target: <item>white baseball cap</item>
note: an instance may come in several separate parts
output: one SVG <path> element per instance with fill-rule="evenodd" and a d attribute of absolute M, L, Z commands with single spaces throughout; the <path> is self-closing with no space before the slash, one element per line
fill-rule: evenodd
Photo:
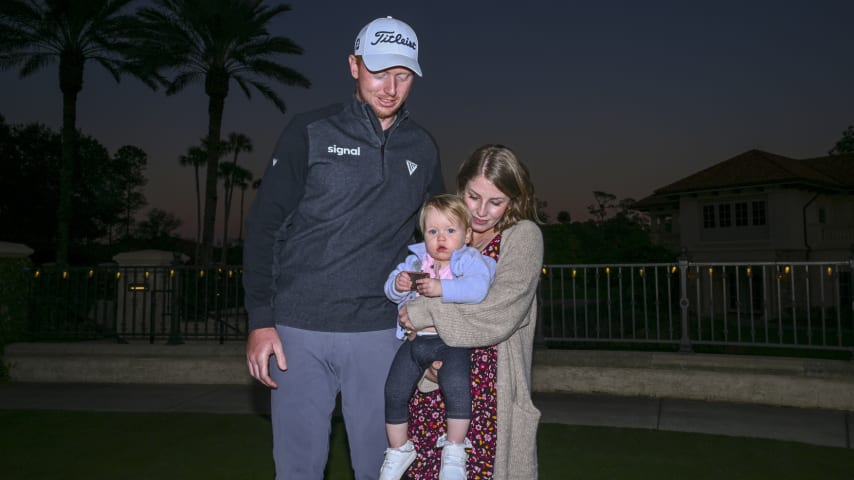
<path fill-rule="evenodd" d="M 361 56 L 367 69 L 371 71 L 380 71 L 388 68 L 400 66 L 410 69 L 418 75 L 423 76 L 418 61 L 418 42 L 416 34 L 410 26 L 404 22 L 390 17 L 378 18 L 366 25 L 358 34 L 355 41 L 354 54 Z"/>

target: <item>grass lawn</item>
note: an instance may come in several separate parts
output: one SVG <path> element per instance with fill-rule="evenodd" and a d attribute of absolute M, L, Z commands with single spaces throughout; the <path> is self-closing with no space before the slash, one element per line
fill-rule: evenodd
<path fill-rule="evenodd" d="M 269 418 L 249 415 L 106 413 L 0 410 L 0 478 L 9 480 L 68 479 L 103 480 L 230 479 L 273 479 Z M 843 479 L 850 480 L 854 471 L 854 450 L 813 446 L 791 442 L 645 430 L 570 426 L 544 423 L 538 433 L 540 478 L 545 480 L 598 479 L 776 479 Z M 332 449 L 326 480 L 351 479 L 343 423 L 337 418 L 333 428 Z"/>

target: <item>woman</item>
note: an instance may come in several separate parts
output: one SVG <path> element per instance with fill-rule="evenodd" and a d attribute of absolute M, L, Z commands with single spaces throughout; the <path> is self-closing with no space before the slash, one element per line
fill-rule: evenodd
<path fill-rule="evenodd" d="M 457 178 L 458 190 L 473 216 L 473 247 L 498 260 L 495 279 L 485 300 L 477 305 L 447 304 L 432 299 L 418 298 L 400 310 L 400 325 L 413 331 L 433 326 L 448 345 L 472 348 L 472 388 L 473 408 L 469 439 L 474 445 L 468 456 L 467 471 L 468 479 L 537 479 L 536 432 L 540 414 L 530 399 L 531 363 L 536 316 L 536 292 L 542 265 L 543 246 L 537 218 L 534 191 L 528 172 L 509 148 L 499 145 L 487 145 L 475 151 L 460 167 Z M 425 379 L 411 401 L 409 434 L 416 446 L 419 455 L 407 473 L 415 480 L 437 480 L 441 451 L 435 448 L 436 439 L 444 433 L 444 410 L 440 393 L 433 382 Z"/>

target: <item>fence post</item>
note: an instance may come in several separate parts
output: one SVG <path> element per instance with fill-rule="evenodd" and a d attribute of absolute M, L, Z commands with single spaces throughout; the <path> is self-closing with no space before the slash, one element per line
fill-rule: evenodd
<path fill-rule="evenodd" d="M 849 284 L 849 297 L 851 300 L 851 323 L 852 331 L 854 331 L 854 243 L 849 246 L 849 258 L 848 262 L 849 266 L 849 273 L 850 277 Z M 854 339 L 852 339 L 851 354 L 851 361 L 854 362 Z"/>
<path fill-rule="evenodd" d="M 547 346 L 545 339 L 543 328 L 544 328 L 543 309 L 544 309 L 543 305 L 542 280 L 545 275 L 543 273 L 539 276 L 536 294 L 537 306 L 537 311 L 535 331 L 534 342 L 534 348 L 539 349 L 545 349 Z M 543 268 L 543 272 L 545 272 L 545 265 Z"/>
<path fill-rule="evenodd" d="M 679 347 L 679 352 L 684 353 L 689 353 L 693 352 L 689 334 L 688 318 L 689 314 L 688 309 L 690 304 L 687 291 L 688 287 L 687 283 L 689 263 L 689 259 L 686 251 L 684 248 L 678 258 L 679 271 L 680 273 L 680 300 L 679 302 L 681 310 L 681 335 Z"/>
<path fill-rule="evenodd" d="M 182 263 L 176 258 L 168 268 L 167 275 L 169 298 L 170 305 L 169 336 L 166 343 L 169 345 L 180 345 L 185 343 L 181 335 L 180 329 L 179 306 L 179 297 L 184 293 L 178 290 L 183 284 L 183 278 L 178 276 L 173 266 L 178 266 Z M 176 276 L 180 279 L 176 281 Z"/>

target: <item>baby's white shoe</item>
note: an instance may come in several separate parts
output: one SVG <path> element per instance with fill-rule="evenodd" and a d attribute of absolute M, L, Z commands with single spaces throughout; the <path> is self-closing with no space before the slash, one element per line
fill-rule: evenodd
<path fill-rule="evenodd" d="M 439 480 L 466 480 L 467 476 L 466 465 L 468 456 L 466 449 L 472 448 L 471 442 L 466 438 L 463 444 L 455 443 L 448 441 L 446 435 L 442 435 L 438 440 L 436 446 L 442 448 L 441 465 L 439 475 Z"/>
<path fill-rule="evenodd" d="M 379 480 L 399 480 L 411 464 L 416 459 L 416 451 L 412 442 L 408 440 L 403 446 L 396 448 L 389 448 L 385 450 L 385 458 L 380 473 Z"/>

